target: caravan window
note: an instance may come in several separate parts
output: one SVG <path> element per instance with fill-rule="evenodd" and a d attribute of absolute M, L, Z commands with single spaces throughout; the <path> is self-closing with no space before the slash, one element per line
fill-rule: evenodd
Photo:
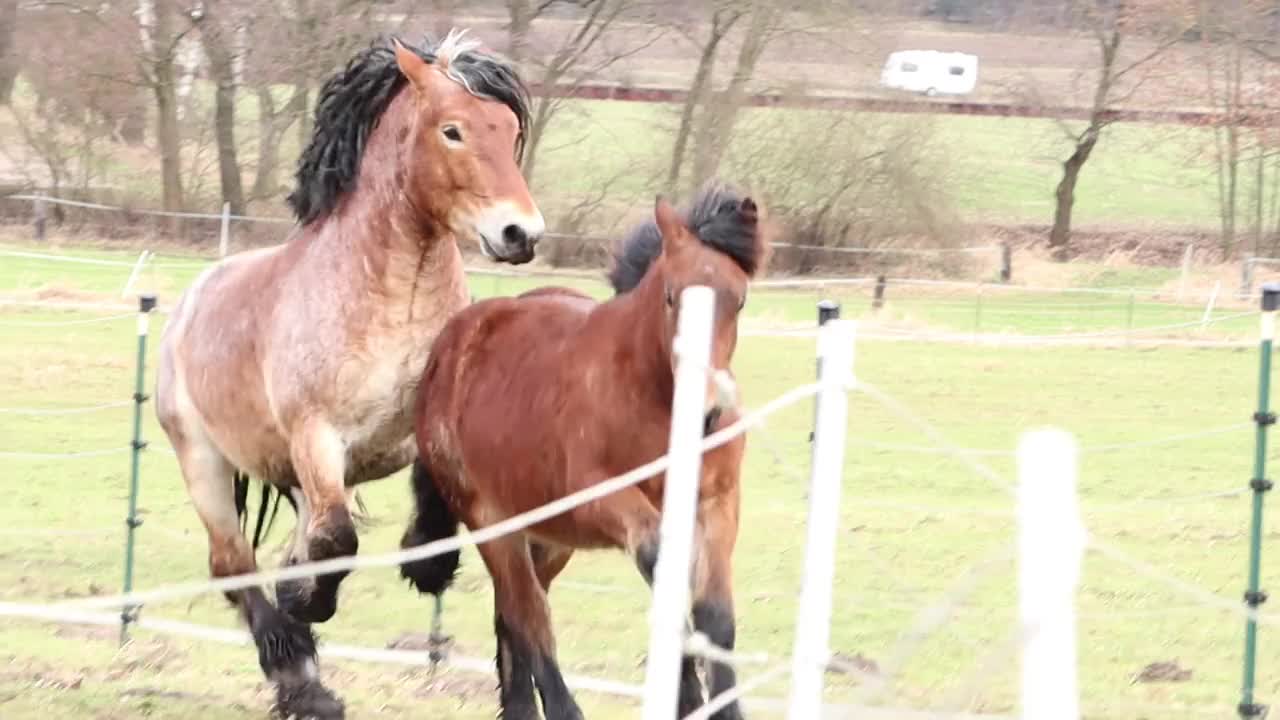
<path fill-rule="evenodd" d="M 949 71 L 950 75 L 955 76 L 960 76 L 964 75 L 965 69 L 961 66 L 950 66 Z"/>
<path fill-rule="evenodd" d="M 900 68 L 902 72 L 915 72 L 918 70 L 918 66 L 914 63 L 908 62 L 903 62 Z"/>

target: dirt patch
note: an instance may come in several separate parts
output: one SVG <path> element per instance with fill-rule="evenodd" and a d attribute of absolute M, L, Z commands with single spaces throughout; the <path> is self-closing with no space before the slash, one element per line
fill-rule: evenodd
<path fill-rule="evenodd" d="M 1179 665 L 1177 660 L 1156 662 L 1149 664 L 1136 674 L 1130 684 L 1145 683 L 1170 682 L 1176 683 L 1185 682 L 1192 680 L 1193 671 L 1188 668 L 1184 668 Z"/>

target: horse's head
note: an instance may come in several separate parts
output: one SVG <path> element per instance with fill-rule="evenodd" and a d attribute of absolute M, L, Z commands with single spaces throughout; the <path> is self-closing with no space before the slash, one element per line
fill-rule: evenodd
<path fill-rule="evenodd" d="M 652 269 L 658 275 L 653 280 L 661 283 L 665 310 L 663 343 L 674 367 L 676 360 L 673 349 L 682 291 L 689 286 L 706 286 L 713 290 L 715 298 L 710 370 L 731 373 L 730 366 L 736 346 L 738 317 L 746 302 L 751 278 L 760 267 L 768 246 L 760 229 L 762 221 L 755 200 L 722 188 L 712 188 L 699 196 L 685 221 L 663 197 L 657 198 L 655 210 L 656 225 L 661 236 L 661 252 Z M 708 431 L 713 428 L 724 406 L 723 393 L 717 391 L 716 381 L 709 371 L 706 401 Z"/>
<path fill-rule="evenodd" d="M 404 140 L 403 151 L 409 158 L 404 186 L 409 202 L 460 237 L 474 238 L 487 258 L 518 265 L 533 260 L 535 245 L 545 230 L 545 223 L 519 168 L 528 116 L 527 92 L 511 66 L 476 51 L 476 44 L 460 41 L 460 35 L 452 33 L 439 45 L 432 63 L 396 41 L 395 60 L 415 93 L 415 120 Z"/>

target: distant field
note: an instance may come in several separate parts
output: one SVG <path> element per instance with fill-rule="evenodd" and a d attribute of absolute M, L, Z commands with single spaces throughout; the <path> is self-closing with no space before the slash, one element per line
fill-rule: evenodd
<path fill-rule="evenodd" d="M 940 203 L 953 203 L 967 219 L 1044 225 L 1052 222 L 1054 190 L 1070 147 L 1058 121 L 1039 119 L 861 114 L 870 128 L 905 122 L 921 125 L 929 157 L 946 180 Z M 1083 172 L 1077 191 L 1076 220 L 1078 224 L 1136 228 L 1152 224 L 1216 228 L 1217 219 L 1216 181 L 1207 158 L 1213 139 L 1210 131 L 1169 125 L 1118 124 L 1109 129 Z M 536 191 L 552 196 L 588 194 L 601 180 L 622 177 L 610 190 L 619 197 L 640 200 L 650 195 L 668 165 L 675 107 L 638 103 L 579 101 L 567 104 L 545 144 L 548 150 L 540 157 Z M 827 111 L 754 109 L 746 111 L 740 126 L 748 131 L 757 122 L 778 122 L 777 114 L 787 114 L 799 133 L 818 132 Z M 730 163 L 723 174 L 730 179 L 755 182 L 767 192 L 769 177 L 736 177 Z M 743 145 L 732 148 L 733 157 L 745 156 L 759 149 Z M 834 180 L 814 177 L 815 185 Z"/>
<path fill-rule="evenodd" d="M 1084 448 L 1079 486 L 1090 533 L 1184 582 L 1235 602 L 1244 586 L 1248 501 L 1243 494 L 1251 459 L 1256 352 L 1218 349 L 985 348 L 959 345 L 865 342 L 858 347 L 858 377 L 905 403 L 954 443 L 988 452 L 978 457 L 1006 484 L 1015 481 L 1010 452 L 1022 430 L 1051 423 L 1076 433 Z M 927 434 L 863 394 L 851 398 L 832 649 L 892 678 L 878 705 L 1012 714 L 1016 710 L 1017 658 L 1009 639 L 1017 602 L 1012 499 L 965 463 L 931 450 Z M 264 717 L 268 699 L 251 652 L 140 632 L 134 645 L 117 652 L 115 633 L 0 619 L 0 717 L 27 720 L 68 717 L 164 719 Z M 1229 717 L 1236 704 L 1243 621 L 1091 553 L 1079 592 L 1081 680 L 1085 717 L 1095 720 Z M 128 455 L 51 460 L 3 454 L 7 500 L 0 504 L 0 600 L 42 601 L 116 590 L 120 581 Z M 735 564 L 740 647 L 783 661 L 789 651 L 803 548 L 810 404 L 780 412 L 750 438 L 744 477 L 743 529 Z M 49 325 L 109 314 L 0 306 L 0 408 L 60 408 L 125 399 L 132 393 L 134 334 L 130 318 L 89 325 Z M 566 670 L 633 682 L 641 680 L 648 595 L 627 561 L 610 553 L 576 557 L 551 597 Z M 353 717 L 480 719 L 494 714 L 493 677 L 343 662 L 326 663 L 326 677 L 349 702 Z M 206 577 L 205 541 L 148 407 L 144 432 L 154 446 L 144 457 L 138 583 L 143 587 Z M 429 603 L 414 597 L 390 571 L 366 571 L 348 579 L 337 618 L 320 629 L 323 640 L 379 646 L 429 627 Z M 129 441 L 128 407 L 63 417 L 0 414 L 0 453 L 56 453 L 122 447 Z M 0 293 L 114 304 L 127 269 L 0 258 Z M 748 405 L 755 406 L 813 377 L 812 339 L 743 337 L 734 365 Z M 1100 317 L 1078 297 L 1049 295 L 990 300 L 983 319 L 1020 333 L 1117 326 L 1117 313 Z M 487 658 L 492 652 L 490 585 L 474 552 L 466 552 L 460 588 L 447 603 L 446 622 L 462 653 Z M 376 523 L 362 532 L 362 553 L 393 549 L 407 512 L 404 474 L 363 489 Z M 754 292 L 747 309 L 749 324 L 812 322 L 813 294 Z M 146 607 L 146 615 L 232 628 L 233 618 L 220 597 Z M 954 319 L 944 296 L 921 296 L 916 311 L 935 328 L 966 329 L 973 321 L 971 306 Z M 1280 695 L 1280 646 L 1264 628 L 1260 660 L 1261 698 Z M 581 693 L 588 718 L 636 718 L 635 704 Z M 1182 682 L 1134 682 L 1134 676 L 1154 662 L 1175 662 L 1192 674 Z M 167 304 L 191 278 L 192 268 L 171 268 L 149 280 Z M 515 293 L 535 281 L 476 276 L 471 286 L 478 296 Z M 828 701 L 855 701 L 862 690 L 853 675 L 828 675 Z M 1166 306 L 1140 308 L 1142 324 L 1183 316 Z M 270 566 L 292 519 L 285 517 L 261 557 Z M 1264 579 L 1280 574 L 1280 553 L 1264 551 Z M 929 631 L 917 614 L 940 603 L 940 625 Z M 760 688 L 761 696 L 785 696 L 785 681 Z M 1265 536 L 1280 533 L 1280 515 L 1270 512 Z M 1253 320 L 1244 320 L 1231 334 L 1251 338 Z M 127 258 L 129 254 L 92 251 L 77 257 Z"/>
<path fill-rule="evenodd" d="M 1052 221 L 1054 189 L 1069 147 L 1058 121 L 1042 119 L 901 115 L 862 113 L 856 121 L 876 130 L 900 125 L 917 128 L 930 165 L 942 179 L 936 204 L 956 209 L 963 220 L 1046 225 Z M 606 203 L 591 225 L 610 225 L 629 209 L 645 207 L 663 186 L 678 117 L 678 106 L 630 102 L 565 101 L 539 151 L 534 188 L 554 227 L 572 204 L 604 191 Z M 1077 186 L 1076 225 L 1128 229 L 1192 228 L 1217 229 L 1217 187 L 1211 164 L 1212 131 L 1178 126 L 1120 123 L 1108 129 Z M 740 137 L 720 175 L 731 181 L 754 184 L 768 199 L 771 185 L 769 172 L 750 174 L 740 169 L 741 160 L 761 150 L 752 145 L 751 130 L 765 123 L 793 125 L 797 137 L 823 132 L 825 111 L 789 109 L 752 109 L 745 112 L 739 125 Z M 159 206 L 158 158 L 152 153 L 104 145 L 100 181 L 119 187 L 139 207 Z M 192 209 L 217 210 L 216 172 L 189 180 Z M 239 109 L 246 126 L 241 135 L 245 162 L 251 165 L 255 149 L 256 98 L 242 93 Z M 289 132 L 282 138 L 281 156 L 288 159 L 298 154 L 298 134 Z M 252 208 L 258 214 L 284 214 L 283 201 L 277 198 Z M 1241 198 L 1248 198 L 1253 174 L 1241 173 Z M 211 148 L 203 147 L 191 163 L 209 163 Z M 0 113 L 0 134 L 18 133 Z M 834 178 L 813 177 L 816 193 Z M 289 182 L 293 166 L 287 159 L 280 182 Z"/>

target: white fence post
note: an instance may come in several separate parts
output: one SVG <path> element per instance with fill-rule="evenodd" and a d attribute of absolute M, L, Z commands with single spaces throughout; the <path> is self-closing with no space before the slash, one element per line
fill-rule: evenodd
<path fill-rule="evenodd" d="M 1177 295 L 1177 301 L 1180 303 L 1184 301 L 1186 288 L 1190 273 L 1193 257 L 1194 247 L 1194 243 L 1188 243 L 1185 247 L 1181 265 L 1180 277 Z"/>
<path fill-rule="evenodd" d="M 229 243 L 230 221 L 230 206 L 229 202 L 224 202 L 221 215 L 219 246 L 219 256 L 224 257 L 227 255 Z"/>
<path fill-rule="evenodd" d="M 853 378 L 855 323 L 849 320 L 831 320 L 820 327 L 818 342 L 821 388 L 817 397 L 817 412 L 810 486 L 805 564 L 793 647 L 792 676 L 788 714 L 788 720 L 816 720 L 820 717 L 826 664 L 828 660 L 836 545 L 840 511 L 840 500 L 848 415 L 848 391 Z"/>
<path fill-rule="evenodd" d="M 1080 514 L 1076 489 L 1078 447 L 1073 436 L 1063 431 L 1052 429 L 1028 432 L 1020 439 L 1017 458 L 1018 466 L 1019 609 L 1022 650 L 1021 687 L 1021 717 L 1025 720 L 1079 720 L 1075 600 L 1086 536 Z"/>
<path fill-rule="evenodd" d="M 143 250 L 140 254 L 132 269 L 127 281 L 122 290 L 121 297 L 125 298 L 131 290 L 141 271 L 145 264 L 149 261 L 152 254 L 150 250 Z"/>
<path fill-rule="evenodd" d="M 715 294 L 709 287 L 695 286 L 682 291 L 674 349 L 677 357 L 672 415 L 658 557 L 654 572 L 653 599 L 649 614 L 650 634 L 644 690 L 643 720 L 671 720 L 677 711 L 679 681 L 686 623 L 689 615 L 692 544 L 696 518 L 696 507 L 702 462 L 701 443 L 708 379 Z"/>
<path fill-rule="evenodd" d="M 1211 318 L 1221 286 L 1221 281 L 1216 281 L 1208 300 L 1201 321 L 1201 329 L 1204 329 L 1208 324 Z"/>

